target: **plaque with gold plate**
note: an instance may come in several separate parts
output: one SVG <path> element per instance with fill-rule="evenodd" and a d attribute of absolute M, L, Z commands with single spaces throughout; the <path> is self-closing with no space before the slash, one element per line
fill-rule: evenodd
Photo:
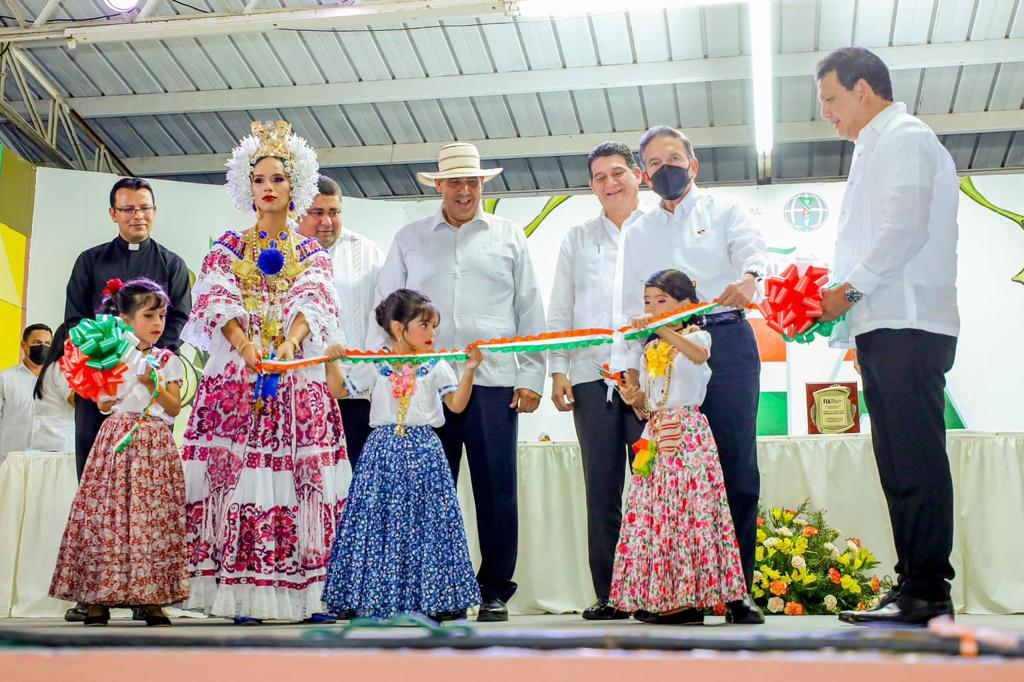
<path fill-rule="evenodd" d="M 830 383 L 806 383 L 807 414 L 808 418 L 808 433 L 813 435 L 817 434 L 834 435 L 860 432 L 858 382 L 834 382 Z"/>

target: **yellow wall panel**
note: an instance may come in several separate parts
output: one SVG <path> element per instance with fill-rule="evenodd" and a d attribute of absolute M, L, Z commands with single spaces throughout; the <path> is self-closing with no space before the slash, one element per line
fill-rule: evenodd
<path fill-rule="evenodd" d="M 14 305 L 22 306 L 24 302 L 24 292 L 27 240 L 24 236 L 6 225 L 0 221 L 0 300 Z"/>
<path fill-rule="evenodd" d="M 16 306 L 4 301 L 0 301 L 0 344 L 0 370 L 16 365 L 20 360 L 20 346 L 23 310 L 20 306 Z"/>

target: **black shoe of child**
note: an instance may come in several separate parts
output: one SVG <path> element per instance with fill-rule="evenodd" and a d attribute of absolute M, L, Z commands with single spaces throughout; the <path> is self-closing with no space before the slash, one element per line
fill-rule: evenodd
<path fill-rule="evenodd" d="M 634 613 L 634 618 L 642 622 L 650 624 L 669 625 L 692 625 L 704 623 L 704 614 L 702 610 L 690 608 L 669 614 L 657 614 L 642 610 L 638 611 Z"/>

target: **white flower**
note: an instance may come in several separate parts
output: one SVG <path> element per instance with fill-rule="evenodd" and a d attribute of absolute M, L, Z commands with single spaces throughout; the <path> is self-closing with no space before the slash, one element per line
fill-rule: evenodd
<path fill-rule="evenodd" d="M 780 544 L 780 540 L 776 537 L 769 537 L 764 540 L 762 544 L 766 547 L 773 547 Z"/>
<path fill-rule="evenodd" d="M 851 540 L 847 540 L 847 548 L 855 555 L 858 553 L 860 548 Z"/>
<path fill-rule="evenodd" d="M 832 543 L 830 542 L 826 542 L 828 543 L 824 543 L 823 548 L 831 553 L 837 551 L 837 547 Z"/>
<path fill-rule="evenodd" d="M 302 138 L 292 132 L 287 139 L 287 148 L 293 159 L 285 168 L 291 184 L 291 200 L 294 205 L 294 214 L 301 216 L 311 206 L 318 192 L 319 167 L 315 150 Z M 251 164 L 260 148 L 260 140 L 253 134 L 241 139 L 238 146 L 234 149 L 226 164 L 227 169 L 226 184 L 229 193 L 242 217 L 247 219 L 255 213 L 254 200 L 250 184 Z"/>
<path fill-rule="evenodd" d="M 807 521 L 799 517 L 797 517 L 793 519 L 792 523 L 800 527 L 802 527 L 808 525 Z"/>
<path fill-rule="evenodd" d="M 793 537 L 793 532 L 790 528 L 786 527 L 781 527 L 776 530 L 776 534 L 785 537 Z"/>
<path fill-rule="evenodd" d="M 824 604 L 826 608 L 829 612 L 834 612 L 837 608 L 837 600 L 835 596 L 830 594 L 825 596 L 824 600 Z"/>
<path fill-rule="evenodd" d="M 763 577 L 760 571 L 755 570 L 753 574 L 753 580 L 755 583 L 759 583 L 762 579 Z"/>
<path fill-rule="evenodd" d="M 772 613 L 779 613 L 783 611 L 785 607 L 785 603 L 783 599 L 779 597 L 773 597 L 768 600 L 767 606 L 768 610 Z"/>
<path fill-rule="evenodd" d="M 804 558 L 800 555 L 792 556 L 791 562 L 792 566 L 797 569 L 806 569 L 806 562 Z"/>

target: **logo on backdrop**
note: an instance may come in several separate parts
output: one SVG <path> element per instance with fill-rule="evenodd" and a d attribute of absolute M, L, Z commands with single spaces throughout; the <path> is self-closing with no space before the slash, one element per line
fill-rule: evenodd
<path fill-rule="evenodd" d="M 822 197 L 813 193 L 804 192 L 795 195 L 788 200 L 783 211 L 783 215 L 787 223 L 796 230 L 804 232 L 815 231 L 824 225 L 828 217 L 828 206 Z"/>

